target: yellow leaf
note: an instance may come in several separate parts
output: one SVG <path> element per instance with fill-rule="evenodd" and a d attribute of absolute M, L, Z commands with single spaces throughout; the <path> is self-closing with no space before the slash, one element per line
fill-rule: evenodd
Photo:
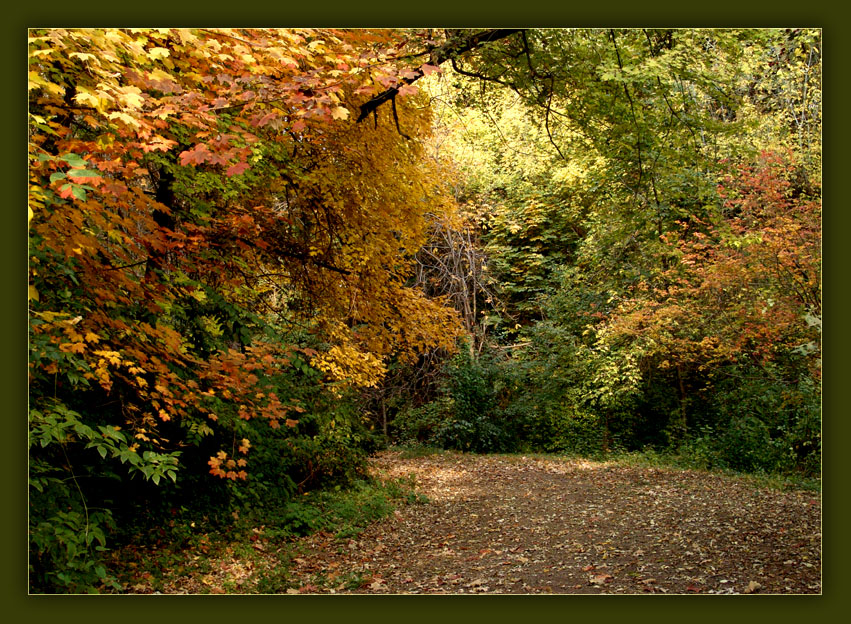
<path fill-rule="evenodd" d="M 49 81 L 44 78 L 35 71 L 30 71 L 28 74 L 28 91 L 38 88 L 42 88 L 50 94 L 61 97 L 64 96 L 65 88 Z"/>
<path fill-rule="evenodd" d="M 153 47 L 148 52 L 148 56 L 153 59 L 165 58 L 169 56 L 170 52 L 167 48 L 159 47 Z"/>
<path fill-rule="evenodd" d="M 144 101 L 139 88 L 131 86 L 120 89 L 121 94 L 120 98 L 123 103 L 130 108 L 136 109 L 141 108 Z"/>
<path fill-rule="evenodd" d="M 69 54 L 69 58 L 78 58 L 84 61 L 93 61 L 100 64 L 99 60 L 94 54 L 78 52 L 74 52 Z"/>
<path fill-rule="evenodd" d="M 75 353 L 83 353 L 85 350 L 85 344 L 81 342 L 75 343 L 64 343 L 60 345 L 59 349 L 64 352 Z"/>
<path fill-rule="evenodd" d="M 82 106 L 90 106 L 101 111 L 103 103 L 100 97 L 80 87 L 77 87 L 77 92 L 73 99 Z"/>
<path fill-rule="evenodd" d="M 111 120 L 118 119 L 128 125 L 133 127 L 140 128 L 140 123 L 135 119 L 126 113 L 118 112 L 113 112 L 106 116 Z"/>
<path fill-rule="evenodd" d="M 33 286 L 29 285 L 31 286 L 28 286 L 28 299 L 31 300 L 39 301 L 39 295 L 37 289 Z"/>
<path fill-rule="evenodd" d="M 331 115 L 333 119 L 348 119 L 349 115 L 349 111 L 344 107 L 336 107 L 331 111 Z"/>

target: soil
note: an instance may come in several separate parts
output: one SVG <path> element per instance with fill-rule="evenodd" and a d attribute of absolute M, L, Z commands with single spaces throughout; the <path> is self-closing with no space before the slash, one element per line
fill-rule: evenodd
<path fill-rule="evenodd" d="M 763 489 L 734 478 L 702 472 L 641 467 L 555 458 L 471 455 L 448 453 L 405 459 L 397 452 L 385 452 L 373 460 L 373 469 L 384 478 L 415 477 L 418 491 L 428 497 L 428 504 L 410 504 L 342 546 L 321 536 L 308 537 L 291 573 L 303 581 L 300 592 L 417 594 L 421 593 L 618 594 L 670 593 L 675 594 L 816 594 L 821 593 L 821 506 L 818 494 Z M 361 587 L 318 585 L 310 580 L 329 577 L 344 570 L 365 579 Z"/>
<path fill-rule="evenodd" d="M 744 479 L 710 473 L 536 456 L 481 456 L 448 452 L 411 458 L 389 450 L 372 459 L 371 469 L 382 479 L 413 478 L 427 501 L 405 505 L 353 538 L 341 540 L 324 532 L 301 539 L 294 547 L 277 550 L 260 540 L 253 546 L 262 559 L 249 562 L 236 556 L 219 560 L 205 579 L 175 579 L 164 591 L 174 593 L 251 591 L 251 577 L 277 569 L 282 559 L 287 559 L 286 593 L 429 594 L 821 594 L 821 502 L 818 492 L 772 490 Z"/>

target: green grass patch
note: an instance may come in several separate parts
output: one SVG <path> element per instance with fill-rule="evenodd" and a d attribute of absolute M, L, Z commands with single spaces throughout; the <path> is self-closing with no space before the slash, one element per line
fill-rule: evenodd
<path fill-rule="evenodd" d="M 438 455 L 450 452 L 437 447 L 427 445 L 413 444 L 412 445 L 396 446 L 390 448 L 390 450 L 399 451 L 401 459 L 410 459 Z"/>
<path fill-rule="evenodd" d="M 267 513 L 264 519 L 264 537 L 289 539 L 308 535 L 320 531 L 330 532 L 342 539 L 355 536 L 370 524 L 390 515 L 399 505 L 426 502 L 425 497 L 415 491 L 415 482 L 410 478 L 384 482 L 361 480 L 355 481 L 348 487 L 337 486 L 327 489 L 309 492 L 288 503 L 276 512 Z"/>
<path fill-rule="evenodd" d="M 232 513 L 228 525 L 215 524 L 202 518 L 192 521 L 185 518 L 157 535 L 156 539 L 141 540 L 136 544 L 128 544 L 112 553 L 110 568 L 126 590 L 147 593 L 168 591 L 169 582 L 177 577 L 200 578 L 214 571 L 210 566 L 222 556 L 244 561 L 254 561 L 256 570 L 251 579 L 239 588 L 224 583 L 218 588 L 230 593 L 281 593 L 292 587 L 287 562 L 300 555 L 298 538 L 322 531 L 341 541 L 355 537 L 371 524 L 385 518 L 402 505 L 424 503 L 428 500 L 416 491 L 413 477 L 388 481 L 358 480 L 345 487 L 339 486 L 309 492 L 275 508 L 253 509 L 248 513 Z M 354 575 L 341 581 L 347 587 L 359 586 L 363 579 Z M 262 552 L 276 552 L 279 563 L 269 566 Z M 263 544 L 263 551 L 254 550 L 258 543 Z"/>
<path fill-rule="evenodd" d="M 821 479 L 817 477 L 810 477 L 801 475 L 758 472 L 744 472 L 726 468 L 714 467 L 708 468 L 697 458 L 693 454 L 670 452 L 660 452 L 650 449 L 642 451 L 636 451 L 628 452 L 624 451 L 611 453 L 603 459 L 623 465 L 640 467 L 669 468 L 695 470 L 732 477 L 752 484 L 757 487 L 788 491 L 798 490 L 821 492 Z M 601 460 L 598 456 L 595 460 Z"/>

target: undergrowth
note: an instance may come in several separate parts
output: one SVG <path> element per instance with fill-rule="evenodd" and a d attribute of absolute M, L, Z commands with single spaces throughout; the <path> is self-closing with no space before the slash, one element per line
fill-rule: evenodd
<path fill-rule="evenodd" d="M 228 525 L 222 525 L 222 518 L 199 517 L 164 527 L 155 533 L 156 539 L 142 540 L 113 552 L 111 569 L 120 582 L 121 591 L 152 593 L 168 591 L 168 585 L 178 577 L 191 577 L 202 580 L 199 591 L 206 593 L 223 590 L 227 593 L 280 593 L 288 588 L 288 562 L 299 553 L 298 538 L 321 532 L 340 542 L 358 536 L 367 526 L 388 516 L 401 505 L 427 502 L 426 498 L 415 491 L 414 478 L 385 481 L 361 479 L 346 487 L 336 486 L 308 492 L 276 508 L 249 509 L 247 513 L 232 512 Z M 240 587 L 218 586 L 208 580 L 216 561 L 230 558 L 249 562 L 255 571 Z M 269 565 L 269 553 L 274 553 L 275 565 Z"/>
<path fill-rule="evenodd" d="M 697 457 L 689 453 L 661 452 L 650 449 L 640 451 L 615 451 L 605 457 L 605 461 L 611 461 L 623 465 L 643 467 L 659 467 L 701 471 L 733 477 L 751 483 L 755 486 L 781 490 L 798 490 L 821 491 L 821 479 L 817 477 L 794 474 L 773 473 L 764 471 L 738 471 L 733 469 L 714 466 L 708 467 Z M 595 460 L 602 459 L 596 456 Z"/>

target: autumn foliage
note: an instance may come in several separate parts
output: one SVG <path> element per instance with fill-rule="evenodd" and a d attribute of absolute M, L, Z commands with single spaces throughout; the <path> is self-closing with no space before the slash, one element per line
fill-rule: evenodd
<path fill-rule="evenodd" d="M 634 296 L 624 300 L 612 314 L 605 331 L 607 341 L 620 336 L 643 343 L 642 356 L 658 358 L 662 368 L 681 366 L 706 368 L 730 361 L 746 360 L 760 365 L 775 359 L 779 354 L 820 342 L 819 332 L 806 319 L 821 316 L 820 247 L 820 204 L 817 189 L 795 188 L 790 178 L 796 169 L 777 154 L 764 154 L 756 165 L 740 165 L 720 183 L 719 192 L 724 204 L 718 223 L 708 223 L 696 218 L 678 222 L 678 228 L 662 235 L 672 267 L 651 279 L 636 285 Z M 813 374 L 820 375 L 816 360 L 810 359 Z"/>
<path fill-rule="evenodd" d="M 56 29 L 30 30 L 28 64 L 28 212 L 30 576 L 36 591 L 80 591 L 118 588 L 101 561 L 109 539 L 136 540 L 146 521 L 176 524 L 190 517 L 216 522 L 265 509 L 281 511 L 298 493 L 362 476 L 367 453 L 390 440 L 477 451 L 545 450 L 587 455 L 651 449 L 686 457 L 697 467 L 817 474 L 820 467 L 821 316 L 820 33 L 811 29 Z"/>
<path fill-rule="evenodd" d="M 410 84 L 389 109 L 377 110 L 369 123 L 353 123 L 357 105 L 403 79 L 404 66 L 392 60 L 403 41 L 392 31 L 187 30 L 54 29 L 29 33 L 29 198 L 30 400 L 34 472 L 44 493 L 65 470 L 93 466 L 95 447 L 105 460 L 117 460 L 158 483 L 160 478 L 203 469 L 192 448 L 209 448 L 209 474 L 231 480 L 245 480 L 251 472 L 252 443 L 240 422 L 255 421 L 295 430 L 310 404 L 281 392 L 281 376 L 303 375 L 344 387 L 375 385 L 391 357 L 412 358 L 431 347 L 453 348 L 457 324 L 453 313 L 407 285 L 411 259 L 425 239 L 424 213 L 445 210 L 438 175 L 422 157 L 418 138 L 429 133 L 429 114 Z M 105 447 L 103 436 L 119 436 L 119 446 Z M 63 470 L 57 458 L 70 453 L 74 460 Z M 77 421 L 93 434 L 90 440 L 77 431 Z M 75 509 L 85 509 L 65 491 Z"/>

